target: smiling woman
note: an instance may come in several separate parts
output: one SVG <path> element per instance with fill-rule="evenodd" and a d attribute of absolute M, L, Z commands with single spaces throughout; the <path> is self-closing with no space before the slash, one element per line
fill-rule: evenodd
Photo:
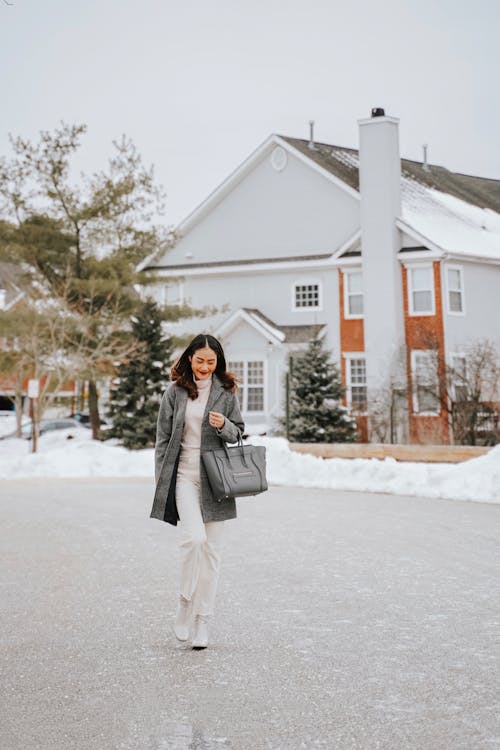
<path fill-rule="evenodd" d="M 176 525 L 179 520 L 182 533 L 180 541 L 182 551 L 180 593 L 174 628 L 175 636 L 182 641 L 188 641 L 192 621 L 194 625 L 192 645 L 196 650 L 208 646 L 208 619 L 213 613 L 220 563 L 220 545 L 224 521 L 236 517 L 236 507 L 234 497 L 220 502 L 214 497 L 201 457 L 201 452 L 219 448 L 222 441 L 235 442 L 244 428 L 236 393 L 236 377 L 226 369 L 226 359 L 220 342 L 211 335 L 201 334 L 194 338 L 172 368 L 172 383 L 163 396 L 158 419 L 155 453 L 156 477 L 156 489 L 151 517 Z"/>

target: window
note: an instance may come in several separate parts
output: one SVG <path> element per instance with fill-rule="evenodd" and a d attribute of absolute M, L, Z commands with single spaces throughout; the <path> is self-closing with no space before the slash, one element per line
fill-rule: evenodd
<path fill-rule="evenodd" d="M 447 267 L 447 287 L 448 309 L 448 314 L 464 314 L 463 275 L 463 271 L 461 267 Z"/>
<path fill-rule="evenodd" d="M 238 379 L 238 396 L 242 411 L 243 413 L 254 412 L 262 412 L 265 410 L 264 387 L 264 361 L 241 361 L 232 361 L 228 363 L 228 369 L 234 373 Z"/>
<path fill-rule="evenodd" d="M 293 309 L 298 310 L 315 308 L 317 309 L 321 307 L 321 300 L 320 285 L 317 283 L 302 283 L 294 285 L 293 298 Z"/>
<path fill-rule="evenodd" d="M 468 395 L 467 380 L 466 375 L 467 371 L 466 364 L 466 357 L 463 355 L 457 354 L 451 356 L 450 367 L 451 395 L 454 402 L 463 402 L 467 400 Z"/>
<path fill-rule="evenodd" d="M 437 363 L 437 355 L 435 351 L 429 350 L 414 351 L 411 352 L 412 368 L 413 392 L 413 400 L 414 412 L 420 414 L 430 414 L 434 415 L 439 414 L 439 387 Z"/>
<path fill-rule="evenodd" d="M 156 300 L 159 304 L 164 306 L 171 305 L 182 305 L 184 302 L 184 285 L 182 281 L 170 281 L 157 286 Z"/>
<path fill-rule="evenodd" d="M 344 271 L 344 318 L 359 318 L 363 317 L 363 300 L 362 271 Z"/>
<path fill-rule="evenodd" d="M 366 410 L 367 400 L 366 365 L 366 361 L 363 355 L 357 353 L 355 354 L 344 354 L 346 361 L 346 386 L 347 406 L 357 412 L 362 412 Z"/>
<path fill-rule="evenodd" d="M 410 315 L 430 315 L 435 314 L 434 299 L 434 284 L 433 269 L 431 265 L 408 268 L 408 281 L 409 309 Z"/>

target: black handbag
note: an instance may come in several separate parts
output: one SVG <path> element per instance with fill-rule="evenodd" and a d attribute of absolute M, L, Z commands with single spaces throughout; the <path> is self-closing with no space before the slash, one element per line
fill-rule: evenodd
<path fill-rule="evenodd" d="M 262 446 L 244 445 L 240 432 L 237 445 L 228 447 L 222 440 L 222 448 L 203 452 L 201 456 L 214 497 L 219 501 L 232 497 L 252 496 L 268 490 L 266 475 L 266 449 Z"/>

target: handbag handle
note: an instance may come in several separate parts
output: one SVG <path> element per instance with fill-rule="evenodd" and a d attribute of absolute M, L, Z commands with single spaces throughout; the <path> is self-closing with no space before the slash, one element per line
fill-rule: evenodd
<path fill-rule="evenodd" d="M 238 432 L 238 436 L 237 445 L 241 450 L 241 457 L 243 465 L 248 468 L 246 461 L 244 452 L 243 439 L 241 431 L 237 428 Z M 228 462 L 231 464 L 231 460 L 229 452 L 227 446 L 226 441 L 221 438 L 222 443 L 225 451 Z"/>

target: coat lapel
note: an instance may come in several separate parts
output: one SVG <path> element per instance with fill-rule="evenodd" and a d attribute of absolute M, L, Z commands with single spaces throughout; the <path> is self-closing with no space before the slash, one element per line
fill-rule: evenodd
<path fill-rule="evenodd" d="M 175 425 L 184 425 L 185 414 L 188 397 L 187 391 L 183 388 L 176 388 L 176 395 L 175 410 L 173 419 Z"/>
<path fill-rule="evenodd" d="M 211 388 L 204 415 L 204 422 L 207 417 L 209 412 L 212 411 L 217 401 L 222 394 L 224 390 L 221 382 L 217 376 L 213 375 Z"/>

